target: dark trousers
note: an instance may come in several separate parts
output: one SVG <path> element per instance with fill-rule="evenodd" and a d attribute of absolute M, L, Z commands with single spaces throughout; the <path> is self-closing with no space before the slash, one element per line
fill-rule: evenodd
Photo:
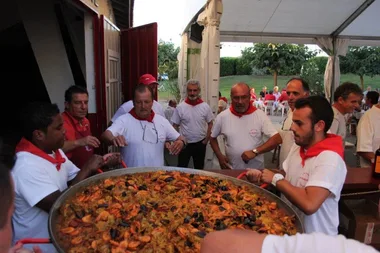
<path fill-rule="evenodd" d="M 178 157 L 178 167 L 188 167 L 189 162 L 191 157 L 193 158 L 194 168 L 202 170 L 204 167 L 204 161 L 205 157 L 206 147 L 207 146 L 202 143 L 203 139 L 202 141 L 194 143 L 188 143 L 186 147 L 186 148 L 181 151 Z"/>

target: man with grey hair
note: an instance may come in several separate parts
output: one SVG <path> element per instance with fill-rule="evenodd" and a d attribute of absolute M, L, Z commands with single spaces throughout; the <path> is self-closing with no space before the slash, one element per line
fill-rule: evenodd
<path fill-rule="evenodd" d="M 187 145 L 183 151 L 179 154 L 178 161 L 178 167 L 187 167 L 191 157 L 193 158 L 194 166 L 195 169 L 203 169 L 207 143 L 209 142 L 214 117 L 210 106 L 200 98 L 200 92 L 201 90 L 199 81 L 195 80 L 189 80 L 187 83 L 187 98 L 175 108 L 171 121 L 175 128 L 180 130 L 180 134 L 185 137 L 187 141 Z"/>

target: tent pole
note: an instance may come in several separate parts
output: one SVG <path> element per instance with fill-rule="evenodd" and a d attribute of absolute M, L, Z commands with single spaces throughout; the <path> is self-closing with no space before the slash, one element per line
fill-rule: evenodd
<path fill-rule="evenodd" d="M 333 56 L 332 77 L 330 91 L 330 104 L 333 104 L 334 99 L 335 83 L 335 64 L 337 55 L 336 52 L 336 36 L 334 36 L 332 37 L 333 51 Z"/>

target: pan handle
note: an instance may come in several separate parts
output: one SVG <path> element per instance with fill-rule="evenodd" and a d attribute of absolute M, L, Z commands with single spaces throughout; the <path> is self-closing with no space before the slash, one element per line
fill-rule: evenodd
<path fill-rule="evenodd" d="M 246 177 L 247 172 L 242 172 L 241 174 L 237 176 L 237 179 L 243 179 L 241 178 Z M 260 185 L 261 186 L 259 187 L 264 189 L 268 187 L 268 184 L 266 183 L 264 183 Z"/>
<path fill-rule="evenodd" d="M 20 243 L 23 244 L 50 244 L 52 243 L 50 239 L 48 238 L 26 238 L 22 239 L 19 239 L 21 240 L 17 241 L 15 245 L 20 244 Z"/>

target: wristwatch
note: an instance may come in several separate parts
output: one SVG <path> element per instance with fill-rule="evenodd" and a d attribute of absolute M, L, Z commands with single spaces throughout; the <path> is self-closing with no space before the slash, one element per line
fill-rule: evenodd
<path fill-rule="evenodd" d="M 255 154 L 255 156 L 259 155 L 259 152 L 256 148 L 251 151 Z"/>
<path fill-rule="evenodd" d="M 275 173 L 277 174 L 273 174 L 275 175 L 273 176 L 271 184 L 276 187 L 276 185 L 279 180 L 283 180 L 284 178 L 285 177 L 281 174 L 279 173 Z"/>

